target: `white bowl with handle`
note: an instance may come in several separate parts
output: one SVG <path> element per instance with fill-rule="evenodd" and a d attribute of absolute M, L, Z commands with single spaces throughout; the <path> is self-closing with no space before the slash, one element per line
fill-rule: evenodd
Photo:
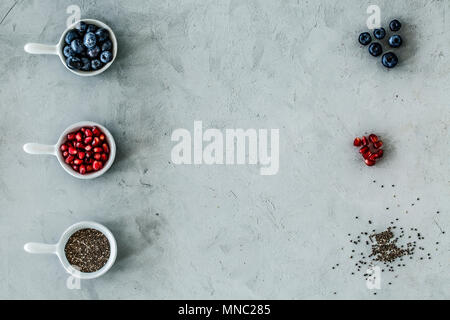
<path fill-rule="evenodd" d="M 83 221 L 75 224 L 66 229 L 57 244 L 48 244 L 32 242 L 24 244 L 24 250 L 29 253 L 36 254 L 56 254 L 59 260 L 66 271 L 73 276 L 80 279 L 92 279 L 100 277 L 108 271 L 113 265 L 117 256 L 117 244 L 113 235 L 109 229 L 99 223 L 87 221 Z M 94 272 L 89 273 L 81 272 L 71 265 L 67 259 L 65 253 L 65 247 L 70 237 L 76 232 L 83 229 L 95 229 L 105 235 L 109 242 L 110 246 L 110 255 L 108 260 L 102 268 Z"/>
<path fill-rule="evenodd" d="M 90 121 L 83 121 L 74 124 L 65 129 L 59 138 L 58 142 L 54 145 L 47 145 L 36 143 L 28 143 L 23 146 L 23 150 L 29 154 L 38 155 L 51 155 L 56 156 L 60 164 L 66 172 L 75 177 L 81 179 L 91 179 L 96 178 L 104 174 L 112 165 L 114 161 L 116 153 L 116 146 L 114 138 L 107 128 L 97 123 Z M 66 163 L 60 149 L 61 145 L 67 141 L 67 134 L 78 130 L 84 127 L 93 127 L 97 127 L 105 134 L 106 140 L 109 145 L 110 150 L 109 157 L 101 170 L 84 174 L 74 171 L 70 165 Z"/>
<path fill-rule="evenodd" d="M 81 19 L 70 26 L 64 31 L 59 41 L 56 45 L 51 45 L 35 43 L 28 43 L 24 46 L 24 50 L 28 53 L 33 54 L 43 54 L 58 55 L 61 61 L 66 68 L 70 71 L 80 76 L 94 76 L 106 71 L 114 61 L 116 57 L 117 53 L 117 40 L 114 33 L 110 27 L 104 23 L 100 21 L 93 19 Z M 66 65 L 66 58 L 63 53 L 64 46 L 68 44 L 65 43 L 65 37 L 67 32 L 75 28 L 80 21 L 84 22 L 87 24 L 92 24 L 105 29 L 109 32 L 111 42 L 113 46 L 112 51 L 113 56 L 111 61 L 106 64 L 99 70 L 86 71 L 71 69 Z"/>

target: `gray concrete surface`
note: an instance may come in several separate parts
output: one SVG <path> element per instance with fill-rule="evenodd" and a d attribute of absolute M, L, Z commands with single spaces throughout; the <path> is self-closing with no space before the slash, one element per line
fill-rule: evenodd
<path fill-rule="evenodd" d="M 400 51 L 401 65 L 389 73 L 356 42 L 358 34 L 365 29 L 366 7 L 375 1 L 258 1 L 254 0 L 192 1 L 21 1 L 5 0 L 0 2 L 0 209 L 0 299 L 68 299 L 271 298 L 275 299 L 336 298 L 449 298 L 449 180 L 450 60 L 450 2 L 425 0 L 378 1 L 384 22 L 395 16 L 404 22 L 405 47 Z M 174 166 L 170 158 L 172 131 L 177 128 L 192 128 L 194 120 L 202 120 L 206 128 L 280 128 L 280 170 L 277 176 L 263 177 L 254 166 Z M 364 230 L 369 218 L 380 231 L 394 217 L 399 217 L 403 225 L 419 227 L 426 238 L 424 246 L 434 251 L 436 241 L 442 243 L 430 262 L 413 262 L 403 269 L 392 286 L 387 286 L 388 274 L 376 297 L 369 291 L 361 277 L 350 276 L 353 263 L 348 260 L 348 233 Z M 55 257 L 27 255 L 21 248 L 28 241 L 56 242 L 65 227 L 85 219 L 99 221 L 112 229 L 119 243 L 119 258 L 113 269 L 101 279 L 81 282 L 81 290 L 67 290 L 66 275 Z M 79 78 L 66 70 L 56 56 L 29 56 L 22 50 L 26 42 L 56 43 L 65 27 L 66 9 L 69 4 L 80 4 L 83 16 L 103 20 L 115 30 L 119 43 L 119 54 L 113 66 L 99 77 Z M 66 126 L 81 120 L 94 120 L 107 126 L 115 136 L 119 152 L 111 172 L 93 181 L 79 181 L 63 171 L 54 157 L 25 155 L 21 147 L 26 142 L 54 143 Z M 381 135 L 386 144 L 387 157 L 374 168 L 365 167 L 351 143 L 354 136 L 373 131 Z M 330 267 L 339 262 L 338 271 Z"/>

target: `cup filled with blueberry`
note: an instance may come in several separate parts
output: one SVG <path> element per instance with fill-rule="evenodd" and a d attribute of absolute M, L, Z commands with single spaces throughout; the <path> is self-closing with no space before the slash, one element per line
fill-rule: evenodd
<path fill-rule="evenodd" d="M 116 153 L 116 146 L 115 141 L 111 133 L 103 126 L 97 123 L 90 121 L 82 121 L 69 126 L 60 136 L 58 142 L 54 145 L 47 145 L 35 143 L 28 143 L 23 146 L 24 151 L 30 154 L 44 154 L 56 156 L 60 164 L 66 172 L 75 177 L 81 179 L 92 179 L 103 175 L 112 165 L 114 161 Z"/>
<path fill-rule="evenodd" d="M 91 76 L 100 74 L 108 68 L 114 61 L 117 54 L 117 40 L 111 28 L 103 22 L 92 19 L 82 19 L 69 27 L 64 31 L 57 45 L 49 45 L 34 43 L 27 43 L 23 49 L 30 54 L 51 54 L 58 55 L 61 61 L 67 69 L 80 76 Z"/>

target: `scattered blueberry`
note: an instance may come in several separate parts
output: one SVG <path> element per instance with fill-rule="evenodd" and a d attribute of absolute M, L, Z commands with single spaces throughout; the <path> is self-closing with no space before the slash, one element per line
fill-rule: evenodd
<path fill-rule="evenodd" d="M 100 53 L 100 49 L 99 46 L 96 46 L 87 50 L 87 56 L 92 59 L 96 58 Z"/>
<path fill-rule="evenodd" d="M 87 58 L 81 58 L 82 65 L 80 69 L 81 70 L 85 71 L 89 71 L 91 68 L 91 63 L 89 59 Z"/>
<path fill-rule="evenodd" d="M 97 40 L 95 34 L 90 32 L 88 32 L 84 35 L 83 42 L 83 43 L 88 49 L 94 47 L 96 44 Z"/>
<path fill-rule="evenodd" d="M 112 59 L 112 53 L 109 51 L 103 51 L 100 56 L 100 58 L 101 62 L 105 63 L 105 64 L 111 61 Z"/>
<path fill-rule="evenodd" d="M 402 44 L 402 39 L 400 35 L 394 35 L 390 37 L 389 41 L 389 45 L 394 48 L 399 48 Z"/>
<path fill-rule="evenodd" d="M 77 57 L 71 56 L 67 58 L 66 61 L 67 66 L 72 69 L 80 69 L 82 67 L 82 63 L 80 59 Z"/>
<path fill-rule="evenodd" d="M 360 34 L 359 39 L 360 44 L 364 45 L 365 46 L 369 44 L 372 40 L 372 39 L 371 35 L 367 32 L 365 32 Z"/>
<path fill-rule="evenodd" d="M 84 51 L 84 47 L 82 41 L 79 39 L 73 39 L 71 43 L 71 48 L 76 54 L 80 54 Z"/>
<path fill-rule="evenodd" d="M 95 33 L 95 34 L 97 37 L 98 41 L 100 41 L 101 42 L 106 40 L 109 36 L 109 34 L 107 30 L 103 28 L 99 28 Z"/>
<path fill-rule="evenodd" d="M 63 50 L 63 52 L 64 56 L 68 58 L 69 56 L 73 56 L 75 54 L 74 52 L 69 45 L 66 45 Z"/>
<path fill-rule="evenodd" d="M 380 40 L 384 39 L 384 38 L 386 35 L 386 30 L 383 28 L 378 28 L 380 29 L 375 29 L 373 33 L 375 38 Z"/>
<path fill-rule="evenodd" d="M 371 43 L 368 50 L 369 50 L 369 52 L 372 56 L 377 57 L 381 55 L 383 51 L 381 44 L 374 42 L 376 43 Z"/>
<path fill-rule="evenodd" d="M 101 50 L 104 51 L 110 51 L 112 48 L 112 42 L 109 40 L 105 41 L 102 45 Z"/>
<path fill-rule="evenodd" d="M 400 30 L 402 26 L 402 25 L 398 20 L 395 20 L 391 21 L 389 26 L 391 30 L 392 31 L 396 32 Z"/>
<path fill-rule="evenodd" d="M 77 24 L 77 27 L 76 27 L 79 32 L 81 33 L 85 33 L 87 28 L 87 24 L 85 22 L 81 21 Z"/>
<path fill-rule="evenodd" d="M 96 59 L 95 59 L 91 61 L 91 66 L 92 70 L 97 70 L 101 68 L 102 66 L 102 64 L 100 60 Z"/>
<path fill-rule="evenodd" d="M 95 33 L 97 29 L 97 26 L 90 24 L 87 26 L 86 32 L 90 32 Z"/>
<path fill-rule="evenodd" d="M 398 58 L 394 53 L 390 52 L 387 53 L 382 56 L 382 63 L 385 67 L 390 68 L 394 68 L 398 63 Z"/>
<path fill-rule="evenodd" d="M 75 39 L 79 38 L 79 34 L 77 30 L 75 29 L 71 29 L 73 30 L 68 31 L 65 37 L 65 40 L 66 44 L 70 45 L 74 39 Z"/>

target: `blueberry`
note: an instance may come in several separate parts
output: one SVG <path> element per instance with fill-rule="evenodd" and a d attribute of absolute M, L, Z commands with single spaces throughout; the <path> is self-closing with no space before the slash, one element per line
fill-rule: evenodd
<path fill-rule="evenodd" d="M 380 29 L 375 29 L 373 33 L 375 38 L 380 40 L 384 38 L 386 35 L 386 30 L 383 28 L 378 28 Z"/>
<path fill-rule="evenodd" d="M 75 29 L 71 29 L 73 30 L 68 31 L 65 37 L 65 41 L 69 46 L 73 40 L 79 38 L 79 34 L 77 30 Z"/>
<path fill-rule="evenodd" d="M 97 40 L 95 34 L 91 32 L 87 32 L 84 37 L 83 42 L 84 44 L 88 49 L 94 47 L 96 44 Z"/>
<path fill-rule="evenodd" d="M 394 53 L 390 52 L 387 53 L 382 56 L 382 63 L 385 67 L 390 68 L 394 68 L 398 63 L 398 58 Z"/>
<path fill-rule="evenodd" d="M 369 44 L 372 40 L 372 39 L 371 35 L 367 32 L 363 32 L 365 33 L 361 33 L 359 37 L 359 43 L 365 46 Z"/>
<path fill-rule="evenodd" d="M 82 63 L 80 59 L 76 57 L 72 56 L 71 56 L 67 58 L 66 61 L 67 66 L 71 69 L 80 69 L 82 67 Z"/>
<path fill-rule="evenodd" d="M 71 46 L 72 50 L 77 54 L 81 54 L 84 50 L 84 47 L 81 40 L 79 39 L 74 39 L 73 41 L 72 39 Z"/>
<path fill-rule="evenodd" d="M 105 64 L 111 61 L 112 59 L 112 53 L 109 51 L 103 51 L 100 56 L 100 58 L 101 62 L 105 63 Z"/>
<path fill-rule="evenodd" d="M 89 71 L 91 68 L 91 61 L 87 58 L 81 58 L 82 65 L 80 69 L 84 71 Z"/>
<path fill-rule="evenodd" d="M 96 58 L 100 53 L 100 49 L 99 46 L 94 46 L 94 47 L 87 50 L 87 56 L 92 59 Z"/>
<path fill-rule="evenodd" d="M 382 46 L 378 43 L 372 43 L 371 45 L 370 43 L 369 50 L 368 48 L 370 54 L 375 57 L 377 57 L 381 55 L 383 51 Z"/>
<path fill-rule="evenodd" d="M 86 32 L 90 32 L 95 33 L 96 29 L 97 31 L 97 26 L 90 24 L 88 26 L 87 24 Z"/>
<path fill-rule="evenodd" d="M 402 44 L 403 41 L 402 40 L 401 36 L 397 35 L 394 35 L 390 37 L 389 41 L 389 45 L 394 48 L 399 48 Z"/>
<path fill-rule="evenodd" d="M 391 30 L 392 31 L 396 32 L 400 30 L 402 26 L 402 25 L 398 20 L 395 20 L 391 21 L 389 26 Z"/>
<path fill-rule="evenodd" d="M 112 48 L 112 42 L 109 40 L 105 41 L 102 45 L 101 50 L 104 51 L 110 51 Z"/>
<path fill-rule="evenodd" d="M 77 29 L 81 34 L 86 32 L 87 26 L 87 24 L 85 22 L 81 21 L 77 24 Z"/>
<path fill-rule="evenodd" d="M 101 42 L 106 40 L 109 36 L 109 34 L 107 30 L 103 28 L 99 28 L 101 29 L 98 29 L 95 33 L 97 37 L 98 41 L 100 41 Z"/>
<path fill-rule="evenodd" d="M 73 56 L 75 53 L 71 48 L 69 45 L 66 45 L 63 50 L 64 57 L 65 55 L 68 59 L 69 56 Z"/>
<path fill-rule="evenodd" d="M 102 64 L 100 60 L 96 59 L 95 59 L 91 61 L 91 66 L 92 70 L 97 70 L 101 68 L 102 66 Z"/>

